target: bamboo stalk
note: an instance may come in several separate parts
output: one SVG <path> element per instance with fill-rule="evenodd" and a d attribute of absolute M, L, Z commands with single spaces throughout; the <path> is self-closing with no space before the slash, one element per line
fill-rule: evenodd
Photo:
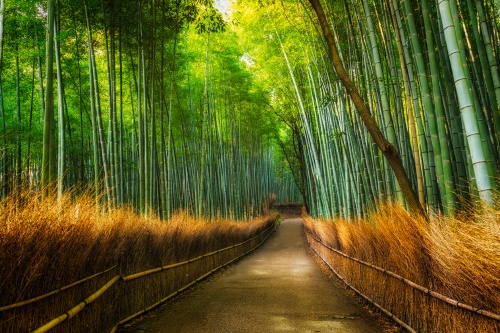
<path fill-rule="evenodd" d="M 397 180 L 399 183 L 409 206 L 413 212 L 422 216 L 427 219 L 428 218 L 424 210 L 420 204 L 417 196 L 412 187 L 399 154 L 391 142 L 387 141 L 370 112 L 370 109 L 358 91 L 354 83 L 345 69 L 341 58 L 330 26 L 319 0 L 308 0 L 315 12 L 324 36 L 328 46 L 328 55 L 340 79 L 356 108 L 361 119 L 365 125 L 373 140 L 377 145 L 389 164 L 393 170 Z"/>
<path fill-rule="evenodd" d="M 42 168 L 41 187 L 43 190 L 42 195 L 45 199 L 50 193 L 50 184 L 54 181 L 56 173 L 55 166 L 55 149 L 54 103 L 53 88 L 54 90 L 53 73 L 54 47 L 54 19 L 55 5 L 53 0 L 49 0 L 47 3 L 47 24 L 46 49 L 46 86 L 45 113 L 43 123 L 43 135 Z"/>

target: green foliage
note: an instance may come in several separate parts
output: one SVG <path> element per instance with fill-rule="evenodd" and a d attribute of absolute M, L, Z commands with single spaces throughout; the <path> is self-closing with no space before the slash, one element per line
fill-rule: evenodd
<path fill-rule="evenodd" d="M 241 59 L 246 50 L 236 26 L 206 1 L 163 0 L 135 1 L 79 0 L 59 3 L 56 9 L 57 31 L 55 38 L 60 45 L 62 81 L 55 84 L 64 86 L 62 102 L 65 125 L 63 187 L 83 190 L 94 187 L 98 200 L 108 197 L 112 206 L 129 205 L 145 212 L 149 209 L 160 216 L 167 217 L 175 210 L 183 209 L 199 215 L 248 218 L 260 212 L 264 198 L 281 188 L 294 192 L 290 182 L 280 173 L 273 184 L 273 175 L 280 163 L 271 159 L 272 139 L 279 128 L 274 115 L 268 112 L 269 94 L 258 82 L 250 69 Z M 26 187 L 39 187 L 40 175 L 44 87 L 45 83 L 45 8 L 36 1 L 22 1 L 15 4 L 8 2 L 4 15 L 5 37 L 2 76 L 5 110 L 15 110 L 18 98 L 16 94 L 16 55 L 19 55 L 21 123 L 14 112 L 6 112 L 6 144 L 4 154 L 13 160 L 19 138 L 23 163 L 21 178 Z M 97 112 L 102 122 L 103 145 L 95 144 L 92 132 L 98 129 L 92 123 L 92 112 Z M 9 179 L 13 169 L 11 165 L 2 165 L 2 179 Z M 96 86 L 91 92 L 91 79 L 94 72 Z M 84 7 L 90 14 L 87 22 Z M 209 180 L 200 186 L 203 177 Z M 207 45 L 207 34 L 212 41 Z M 278 185 L 282 180 L 287 186 Z M 95 175 L 98 183 L 92 183 Z M 204 91 L 207 83 L 208 96 Z"/>
<path fill-rule="evenodd" d="M 104 175 L 109 174 L 108 192 L 112 206 L 128 205 L 166 217 L 178 208 L 199 214 L 252 216 L 271 191 L 295 201 L 299 193 L 313 213 L 350 216 L 361 215 L 381 200 L 401 198 L 392 172 L 372 145 L 325 52 L 325 46 L 307 2 L 242 0 L 232 3 L 231 13 L 221 14 L 209 0 L 80 0 L 58 3 L 56 12 L 62 81 L 55 84 L 64 88 L 62 99 L 65 127 L 64 188 L 93 186 L 99 199 L 105 190 Z M 477 193 L 477 179 L 486 176 L 475 171 L 464 136 L 466 123 L 461 120 L 458 99 L 462 94 L 454 86 L 450 57 L 442 51 L 447 46 L 437 5 L 422 2 L 410 9 L 403 0 L 390 2 L 351 0 L 324 3 L 346 69 L 385 135 L 393 123 L 395 144 L 416 188 L 418 174 L 422 174 L 424 203 L 432 211 L 447 211 L 454 196 L 442 196 L 454 192 L 467 199 Z M 41 151 L 46 19 L 44 3 L 32 0 L 5 3 L 2 85 L 6 129 L 4 136 L 2 178 L 11 181 L 20 151 L 24 184 L 39 187 Z M 497 26 L 484 21 L 494 20 L 492 8 L 479 3 L 459 2 L 452 17 L 459 40 L 461 60 L 472 91 L 472 108 L 468 114 L 478 119 L 481 148 L 486 154 L 480 162 L 487 166 L 489 179 L 497 175 L 500 118 L 495 107 L 500 92 L 496 62 Z M 102 146 L 95 145 L 92 102 L 98 102 L 102 128 Z M 440 176 L 440 156 L 449 156 L 448 182 Z M 91 91 L 91 68 L 95 73 L 99 91 Z M 430 29 L 424 25 L 424 8 L 432 18 Z M 440 97 L 443 108 L 438 116 L 433 113 Z M 416 43 L 421 44 L 421 57 L 413 55 Z M 16 57 L 19 64 L 19 91 L 16 85 Z M 403 72 L 409 77 L 408 92 L 403 83 Z M 415 165 L 415 153 L 423 159 L 420 167 Z M 439 123 L 437 142 L 432 123 Z M 431 72 L 434 55 L 438 71 Z M 403 44 L 398 46 L 395 33 L 399 33 Z M 88 27 L 84 7 L 90 12 Z M 415 30 L 408 21 L 413 14 Z M 411 133 L 412 114 L 416 130 Z M 435 55 L 425 48 L 435 46 Z M 430 85 L 425 91 L 424 75 Z M 20 122 L 16 113 L 19 100 Z M 448 153 L 439 155 L 437 148 Z"/>

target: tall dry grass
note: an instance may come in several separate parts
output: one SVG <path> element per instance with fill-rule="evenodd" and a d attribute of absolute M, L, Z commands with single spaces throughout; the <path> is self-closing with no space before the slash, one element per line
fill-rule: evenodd
<path fill-rule="evenodd" d="M 41 295 L 117 265 L 115 269 L 78 287 L 47 299 L 21 308 L 0 312 L 0 332 L 17 332 L 30 330 L 63 313 L 98 289 L 113 276 L 119 274 L 123 276 L 195 257 L 245 240 L 259 233 L 275 221 L 276 215 L 256 219 L 250 222 L 214 221 L 210 223 L 201 219 L 195 219 L 181 212 L 176 214 L 166 224 L 155 218 L 144 218 L 125 208 L 102 214 L 95 206 L 95 200 L 90 197 L 82 197 L 74 201 L 68 194 L 59 201 L 52 199 L 42 201 L 37 193 L 26 191 L 16 200 L 8 198 L 0 204 L 0 307 Z M 92 304 L 93 317 L 80 320 L 76 318 L 69 320 L 83 327 L 75 331 L 71 324 L 60 325 L 55 331 L 68 332 L 103 332 L 96 323 L 106 316 L 102 311 L 129 313 L 130 309 L 124 309 L 124 304 L 152 304 L 152 298 L 169 291 L 167 287 L 175 290 L 217 264 L 216 260 L 227 260 L 222 257 L 213 259 L 207 263 L 200 262 L 167 275 L 151 277 L 141 282 L 129 283 L 136 288 L 113 292 Z M 102 323 L 103 327 L 110 327 L 119 319 L 125 318 L 112 315 Z M 168 284 L 161 291 L 154 283 Z M 124 296 L 128 299 L 113 299 Z M 153 289 L 148 295 L 147 288 Z"/>
<path fill-rule="evenodd" d="M 314 220 L 305 215 L 305 228 L 328 245 L 351 256 L 394 272 L 418 284 L 466 304 L 500 314 L 500 210 L 490 210 L 478 215 L 470 213 L 455 218 L 447 217 L 432 217 L 430 223 L 422 219 L 409 216 L 407 212 L 399 206 L 387 205 L 365 220 L 350 222 L 343 220 Z M 326 250 L 312 240 L 311 245 L 351 284 L 400 318 L 419 332 L 500 332 L 500 322 L 455 307 L 442 302 L 409 287 L 402 282 Z"/>

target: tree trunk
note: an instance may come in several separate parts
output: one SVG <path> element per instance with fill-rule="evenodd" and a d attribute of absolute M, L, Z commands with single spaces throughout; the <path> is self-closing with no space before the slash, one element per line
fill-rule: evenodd
<path fill-rule="evenodd" d="M 324 36 L 328 46 L 328 54 L 337 74 L 350 96 L 362 120 L 371 136 L 386 158 L 393 170 L 407 202 L 410 208 L 413 212 L 426 217 L 425 212 L 419 202 L 417 196 L 411 186 L 409 179 L 403 166 L 402 161 L 397 151 L 393 145 L 385 139 L 372 116 L 366 104 L 358 92 L 353 82 L 348 75 L 344 67 L 338 52 L 333 35 L 325 14 L 319 0 L 308 0 L 316 13 Z"/>

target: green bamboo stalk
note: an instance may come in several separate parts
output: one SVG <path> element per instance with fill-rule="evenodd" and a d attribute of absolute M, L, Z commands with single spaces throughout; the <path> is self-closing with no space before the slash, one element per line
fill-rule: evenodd
<path fill-rule="evenodd" d="M 471 89 L 472 104 L 474 109 L 476 112 L 477 121 L 479 128 L 479 133 L 483 147 L 483 152 L 485 155 L 486 162 L 490 175 L 495 175 L 497 171 L 496 168 L 496 155 L 488 134 L 488 129 L 481 109 L 480 102 L 478 99 L 476 86 L 472 84 L 472 80 L 469 68 L 465 46 L 467 42 L 464 36 L 464 32 L 460 28 L 460 17 L 457 2 L 454 0 L 448 2 L 453 23 L 455 27 L 455 32 L 458 43 L 458 50 L 460 54 L 466 80 L 468 81 Z M 490 184 L 494 187 L 494 182 Z"/>
<path fill-rule="evenodd" d="M 109 68 L 108 72 L 109 80 L 108 91 L 109 89 L 109 107 L 110 115 L 109 122 L 111 130 L 111 135 L 109 139 L 111 146 L 111 154 L 109 158 L 111 162 L 110 170 L 112 182 L 112 186 L 113 202 L 116 204 L 121 204 L 122 200 L 121 195 L 121 183 L 119 165 L 119 140 L 118 121 L 116 75 L 116 24 L 116 15 L 115 2 L 113 1 L 108 4 L 110 14 L 110 26 L 109 33 L 110 37 Z"/>
<path fill-rule="evenodd" d="M 106 141 L 104 135 L 103 124 L 101 112 L 101 108 L 99 86 L 96 63 L 95 62 L 95 56 L 92 41 L 92 31 L 90 27 L 90 22 L 86 3 L 84 3 L 88 31 L 89 45 L 89 62 L 92 84 L 93 97 L 90 98 L 94 100 L 95 123 L 97 135 L 97 139 L 101 154 L 102 167 L 104 174 L 104 178 L 105 190 L 107 206 L 109 210 L 112 208 L 112 204 L 110 194 L 110 187 L 108 167 L 108 160 L 106 152 Z"/>
<path fill-rule="evenodd" d="M 382 67 L 382 62 L 375 33 L 375 29 L 373 23 L 371 15 L 370 7 L 367 0 L 363 0 L 363 8 L 364 8 L 370 42 L 373 61 L 375 68 L 375 73 L 382 106 L 382 113 L 384 117 L 385 127 L 385 131 L 388 141 L 392 143 L 396 142 L 396 137 L 392 117 L 390 111 L 390 106 L 384 80 L 384 71 Z"/>
<path fill-rule="evenodd" d="M 433 166 L 433 159 L 431 145 L 428 145 L 427 137 L 424 125 L 423 114 L 421 111 L 421 105 L 412 63 L 408 43 L 403 44 L 403 50 L 411 94 L 413 104 L 414 116 L 419 140 L 419 146 L 422 162 L 424 187 L 426 196 L 426 204 L 431 210 L 435 210 L 437 204 L 434 185 L 436 180 L 435 170 Z M 393 0 L 391 4 L 393 6 L 400 38 L 402 40 L 406 39 L 404 31 L 399 8 L 397 4 L 396 0 Z"/>
<path fill-rule="evenodd" d="M 451 165 L 451 159 L 449 150 L 447 128 L 447 121 L 443 107 L 439 78 L 439 71 L 435 51 L 435 45 L 431 25 L 431 15 L 429 11 L 429 7 L 428 0 L 422 0 L 422 13 L 426 36 L 427 51 L 431 76 L 432 90 L 434 109 L 437 120 L 437 131 L 439 142 L 439 147 L 440 155 L 435 156 L 441 160 L 436 159 L 436 165 L 442 165 L 443 178 L 440 184 L 444 209 L 447 212 L 452 216 L 455 212 L 456 204 L 455 187 Z"/>
<path fill-rule="evenodd" d="M 17 125 L 16 146 L 15 169 L 14 185 L 15 195 L 19 195 L 21 185 L 22 163 L 22 157 L 21 134 L 21 130 L 22 126 L 21 119 L 21 101 L 20 80 L 19 57 L 19 52 L 18 45 L 16 45 L 16 82 L 16 105 Z"/>
<path fill-rule="evenodd" d="M 29 132 L 27 146 L 27 150 L 26 167 L 29 171 L 31 168 L 31 148 L 32 138 L 33 120 L 34 102 L 35 88 L 36 64 L 36 60 L 34 59 L 33 58 L 32 73 L 31 95 L 30 102 L 29 125 Z M 32 186 L 31 182 L 30 181 L 28 186 Z"/>
<path fill-rule="evenodd" d="M 451 13 L 450 5 L 448 0 L 438 0 L 438 6 L 441 17 L 441 22 L 444 32 L 449 55 L 452 66 L 452 69 L 463 122 L 470 152 L 475 176 L 480 197 L 483 202 L 489 205 L 493 203 L 493 189 L 491 183 L 489 171 L 481 138 L 475 108 L 474 110 L 470 88 L 470 82 L 466 79 L 458 45 L 457 37 Z"/>
<path fill-rule="evenodd" d="M 57 78 L 58 114 L 58 144 L 57 167 L 57 195 L 59 199 L 61 198 L 64 190 L 65 164 L 65 131 L 64 108 L 64 99 L 63 80 L 61 62 L 61 58 L 59 41 L 57 37 L 55 37 L 54 44 L 55 42 L 55 55 L 57 74 Z M 54 19 L 54 29 L 55 35 L 59 35 L 59 19 Z"/>
<path fill-rule="evenodd" d="M 0 114 L 2 118 L 2 130 L 1 134 L 2 138 L 2 148 L 4 152 L 1 158 L 1 171 L 2 175 L 1 186 L 1 197 L 2 199 L 6 197 L 8 191 L 7 187 L 8 185 L 6 180 L 8 171 L 7 155 L 6 130 L 6 125 L 4 104 L 3 83 L 2 75 L 3 71 L 3 62 L 4 34 L 4 0 L 0 0 Z"/>
<path fill-rule="evenodd" d="M 138 151 L 139 155 L 139 208 L 141 213 L 145 215 L 147 213 L 146 192 L 147 194 L 146 185 L 146 154 L 145 150 L 146 144 L 144 126 L 145 119 L 143 119 L 143 104 L 145 104 L 145 97 L 143 97 L 143 68 L 144 70 L 143 63 L 144 59 L 143 55 L 142 34 L 142 10 L 141 1 L 138 1 L 138 50 L 137 54 L 138 58 L 137 75 L 136 81 L 137 89 L 137 101 L 138 105 L 137 109 L 138 119 L 138 127 L 139 147 Z"/>
<path fill-rule="evenodd" d="M 475 1 L 477 13 L 479 17 L 480 25 L 481 29 L 482 45 L 480 45 L 479 52 L 485 50 L 489 67 L 489 71 L 484 71 L 486 77 L 491 79 L 493 86 L 496 102 L 491 104 L 493 118 L 493 122 L 495 130 L 493 132 L 497 141 L 497 150 L 500 150 L 500 115 L 498 111 L 498 105 L 500 105 L 500 76 L 497 61 L 494 56 L 493 48 L 491 44 L 491 39 L 488 26 L 484 12 L 482 3 L 479 1 Z M 481 40 L 476 36 L 477 44 Z M 473 28 L 477 28 L 477 25 L 473 26 Z"/>
<path fill-rule="evenodd" d="M 204 204 L 205 199 L 206 177 L 207 160 L 206 153 L 205 144 L 207 140 L 207 133 L 210 127 L 209 106 L 209 97 L 208 93 L 209 85 L 209 72 L 210 50 L 210 32 L 207 28 L 206 41 L 205 66 L 205 76 L 203 98 L 202 123 L 201 130 L 201 143 L 202 141 L 201 154 L 200 167 L 199 171 L 200 177 L 200 182 L 198 190 L 197 215 L 202 217 L 203 212 L 206 207 Z"/>
<path fill-rule="evenodd" d="M 119 190 L 118 194 L 119 198 L 119 203 L 122 204 L 126 203 L 124 184 L 121 183 L 129 183 L 125 181 L 124 166 L 124 126 L 124 113 L 123 102 L 124 98 L 123 93 L 124 90 L 123 85 L 123 78 L 122 37 L 122 26 L 120 20 L 119 33 L 119 85 L 120 89 L 119 93 L 120 103 L 120 112 L 119 135 L 119 169 L 118 178 Z"/>
<path fill-rule="evenodd" d="M 155 92 L 156 86 L 156 28 L 155 9 L 155 5 L 153 0 L 151 9 L 151 13 L 153 17 L 152 30 L 152 38 L 150 60 L 150 77 L 149 81 L 150 85 L 149 107 L 150 111 L 150 128 L 151 136 L 149 144 L 150 148 L 149 171 L 149 193 L 147 194 L 149 198 L 149 204 L 152 210 L 156 211 L 156 199 L 157 177 L 157 125 L 155 108 L 156 110 L 156 96 Z"/>
<path fill-rule="evenodd" d="M 75 41 L 75 49 L 77 65 L 78 81 L 78 108 L 79 112 L 80 146 L 80 152 L 79 156 L 80 160 L 78 176 L 78 180 L 82 185 L 86 177 L 85 176 L 85 152 L 84 139 L 83 116 L 83 104 L 82 81 L 82 76 L 80 64 L 80 40 L 78 30 L 78 26 L 76 20 L 76 16 L 77 15 L 73 14 L 73 25 Z"/>
<path fill-rule="evenodd" d="M 400 158 L 397 152 L 391 144 L 385 139 L 371 115 L 369 110 L 353 83 L 346 71 L 339 56 L 331 30 L 321 5 L 318 0 L 309 0 L 317 16 L 325 38 L 328 45 L 328 53 L 331 60 L 340 79 L 346 88 L 370 134 L 379 147 L 391 166 L 401 187 L 409 206 L 411 210 L 423 216 L 427 216 L 419 203 L 416 195 L 412 188 L 403 166 Z"/>
<path fill-rule="evenodd" d="M 88 12 L 87 5 L 84 1 L 84 6 L 87 26 L 88 42 L 89 75 L 90 93 L 91 119 L 92 131 L 93 156 L 93 160 L 94 186 L 95 198 L 97 203 L 100 194 L 99 187 L 99 155 L 98 136 L 95 101 L 94 96 L 95 96 L 94 79 L 94 73 L 91 60 L 93 56 L 92 47 L 92 34 Z"/>
<path fill-rule="evenodd" d="M 409 0 L 402 1 L 406 15 L 406 22 L 408 27 L 410 39 L 414 55 L 417 74 L 419 84 L 421 93 L 421 97 L 425 114 L 425 118 L 433 154 L 429 157 L 430 161 L 435 167 L 439 190 L 441 194 L 441 198 L 447 200 L 446 192 L 447 184 L 451 181 L 445 177 L 442 161 L 442 154 L 438 127 L 438 123 L 436 117 L 435 109 L 438 108 L 440 117 L 442 117 L 442 104 L 434 105 L 433 96 L 433 92 L 430 87 L 427 70 L 425 65 L 425 61 L 420 41 L 418 37 L 414 13 Z M 444 201 L 444 207 L 448 207 L 451 203 Z M 434 56 L 430 52 L 429 56 Z"/>
<path fill-rule="evenodd" d="M 472 179 L 467 176 L 465 157 L 466 145 L 464 139 L 464 135 L 460 113 L 457 99 L 455 96 L 455 92 L 453 76 L 447 50 L 446 43 L 444 39 L 444 33 L 437 20 L 431 20 L 433 30 L 438 46 L 440 61 L 444 70 L 446 102 L 446 106 L 447 118 L 450 119 L 449 123 L 451 135 L 451 143 L 453 148 L 454 164 L 456 168 L 455 181 L 457 185 L 457 195 L 463 200 L 467 200 L 468 196 L 468 184 L 467 179 Z"/>
<path fill-rule="evenodd" d="M 412 99 L 412 95 L 410 89 L 410 82 L 406 63 L 403 49 L 403 45 L 399 31 L 399 26 L 393 1 L 388 1 L 389 8 L 390 8 L 393 25 L 396 29 L 394 34 L 396 41 L 403 80 L 406 100 L 407 113 L 406 113 L 409 119 L 409 128 L 412 147 L 412 151 L 415 163 L 415 168 L 417 181 L 417 185 L 419 201 L 422 206 L 425 206 L 425 201 L 424 186 L 421 160 L 420 156 L 417 129 L 415 121 L 414 111 Z"/>
<path fill-rule="evenodd" d="M 54 50 L 54 0 L 48 0 L 47 5 L 47 25 L 46 48 L 46 88 L 45 111 L 43 134 L 43 145 L 42 168 L 42 179 L 41 184 L 43 197 L 47 197 L 50 192 L 49 186 L 55 179 L 56 174 L 55 161 L 55 154 L 56 150 L 55 145 L 54 105 L 53 86 L 53 72 Z"/>

